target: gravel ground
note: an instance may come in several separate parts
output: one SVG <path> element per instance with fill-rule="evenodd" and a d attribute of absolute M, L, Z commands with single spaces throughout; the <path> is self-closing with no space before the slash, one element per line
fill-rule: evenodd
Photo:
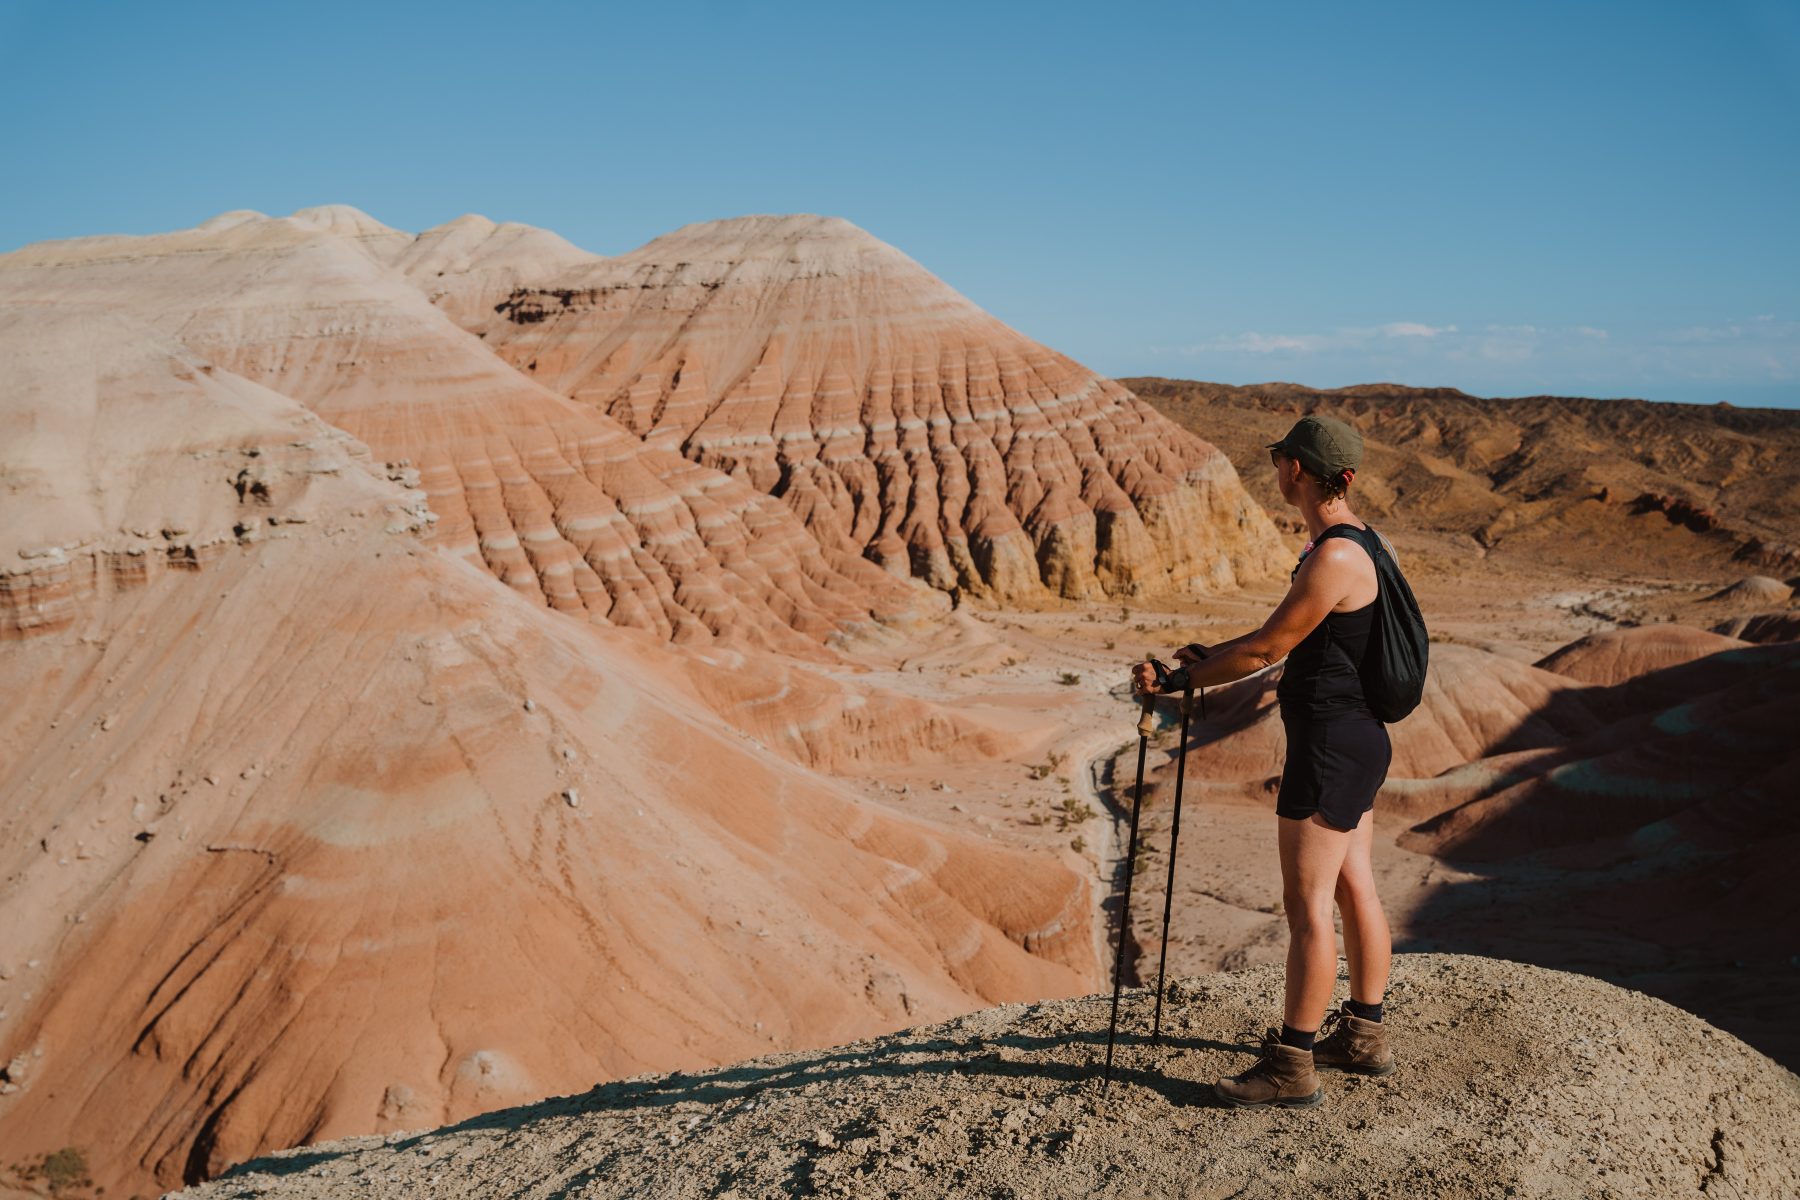
<path fill-rule="evenodd" d="M 868 1197 L 994 1196 L 1217 1197 L 1670 1197 L 1788 1198 L 1800 1194 L 1800 1079 L 1729 1035 L 1662 1001 L 1579 975 L 1471 956 L 1423 954 L 1396 957 L 1387 1015 L 1401 1069 L 1381 1080 L 1325 1072 L 1326 1103 L 1312 1110 L 1232 1110 L 1216 1104 L 1210 1082 L 1250 1064 L 1258 1032 L 1278 1019 L 1282 972 L 1272 965 L 1173 982 L 1165 1009 L 1163 1045 L 1148 1044 L 1152 997 L 1142 988 L 1127 994 L 1112 1088 L 1098 1087 L 1109 997 L 1003 1006 L 936 1025 L 823 1051 L 783 1054 L 704 1072 L 640 1077 L 418 1133 L 347 1139 L 267 1156 L 178 1195 L 186 1200 L 250 1197 L 750 1197 L 817 1194 Z"/>

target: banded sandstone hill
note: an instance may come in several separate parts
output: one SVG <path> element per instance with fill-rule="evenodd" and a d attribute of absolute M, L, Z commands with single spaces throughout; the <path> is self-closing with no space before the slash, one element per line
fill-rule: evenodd
<path fill-rule="evenodd" d="M 592 626 L 525 599 L 464 558 L 421 539 L 430 513 L 357 442 L 288 399 L 115 317 L 9 309 L 0 324 L 9 363 L 34 364 L 10 398 L 30 398 L 39 506 L 60 547 L 25 560 L 48 620 L 1 652 L 0 864 L 8 931 L 0 966 L 1 1155 L 9 1165 L 73 1143 L 86 1146 L 96 1181 L 116 1196 L 204 1177 L 261 1149 L 408 1120 L 446 1120 L 610 1076 L 889 1026 L 920 1012 L 955 1012 L 980 999 L 1078 991 L 1095 970 L 1084 924 L 1088 885 L 1063 865 L 865 807 L 838 785 L 758 746 L 687 700 L 696 668 L 640 632 Z M 936 718 L 920 703 L 876 695 L 899 727 Z M 769 928 L 810 930 L 800 941 L 764 937 Z"/>
<path fill-rule="evenodd" d="M 803 215 L 750 217 L 687 226 L 617 258 L 581 262 L 517 290 L 491 311 L 465 303 L 453 277 L 440 282 L 444 302 L 505 359 L 558 392 L 610 415 L 652 446 L 676 451 L 784 499 L 822 545 L 949 587 L 1020 599 L 1043 589 L 1071 598 L 1215 590 L 1272 572 L 1271 529 L 1216 449 L 1162 419 L 1126 389 L 1008 328 L 901 253 L 841 219 Z"/>
<path fill-rule="evenodd" d="M 993 1001 L 1084 991 L 1098 975 L 1090 883 L 1061 858 L 871 805 L 821 768 L 943 755 L 981 761 L 1015 751 L 995 729 L 931 702 L 862 684 L 844 646 L 881 646 L 948 604 L 914 579 L 893 541 L 968 547 L 973 571 L 929 581 L 1028 596 L 1106 588 L 1135 594 L 1225 584 L 1268 567 L 1267 526 L 1219 454 L 1111 385 L 960 305 L 958 322 L 911 330 L 910 355 L 1011 363 L 1038 355 L 1022 379 L 924 382 L 879 414 L 839 406 L 829 356 L 782 385 L 797 411 L 830 419 L 810 433 L 783 417 L 784 461 L 811 438 L 840 456 L 860 438 L 871 466 L 842 537 L 744 470 L 735 476 L 522 373 L 457 321 L 595 260 L 545 232 L 464 219 L 415 237 L 335 205 L 276 219 L 239 211 L 173 234 L 42 243 L 0 257 L 0 690 L 0 896 L 9 932 L 0 960 L 0 1165 L 85 1144 L 96 1184 L 116 1196 L 203 1178 L 256 1151 L 407 1122 L 450 1120 L 607 1077 L 855 1036 Z M 793 295 L 781 244 L 820 222 L 777 222 L 767 304 Z M 782 336 L 788 317 L 738 338 L 716 308 L 701 322 L 724 345 Z M 764 310 L 748 277 L 728 289 L 748 325 Z M 1147 438 L 1170 446 L 1141 467 L 1129 461 Z M 887 290 L 858 275 L 845 302 Z"/>

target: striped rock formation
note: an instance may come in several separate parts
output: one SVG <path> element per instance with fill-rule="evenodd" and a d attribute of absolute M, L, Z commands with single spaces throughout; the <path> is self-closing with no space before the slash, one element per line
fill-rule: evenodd
<path fill-rule="evenodd" d="M 617 420 L 646 442 L 730 474 L 789 505 L 824 548 L 870 558 L 896 574 L 1011 599 L 1049 592 L 1066 597 L 1137 596 L 1224 588 L 1277 570 L 1274 530 L 1219 450 L 1170 422 L 1116 383 L 1008 328 L 894 248 L 840 218 L 795 215 L 747 217 L 686 226 L 627 254 L 547 272 L 469 325 L 506 360 L 559 393 Z M 431 278 L 433 295 L 465 323 L 475 306 L 449 275 Z M 467 285 L 487 295 L 492 267 Z"/>
<path fill-rule="evenodd" d="M 1168 429 L 1121 390 L 1008 333 L 1010 351 L 960 334 L 962 384 L 921 385 L 919 414 L 871 419 L 879 516 L 855 499 L 843 537 L 803 503 L 807 487 L 776 491 L 718 441 L 704 454 L 552 387 L 460 321 L 507 320 L 529 280 L 594 269 L 597 261 L 544 232 L 463 219 L 415 237 L 338 205 L 278 218 L 234 211 L 177 234 L 43 242 L 0 259 L 0 797 L 0 1011 L 0 1169 L 78 1143 L 110 1196 L 194 1181 L 256 1151 L 322 1137 L 431 1124 L 646 1069 L 672 1069 L 865 1034 L 991 1002 L 1085 992 L 1098 975 L 1089 884 L 1059 861 L 892 814 L 812 769 L 914 758 L 924 742 L 977 756 L 1004 751 L 995 734 L 932 705 L 808 668 L 845 665 L 833 646 L 945 602 L 896 576 L 885 529 L 910 547 L 939 527 L 946 563 L 961 539 L 980 585 L 1005 594 L 1223 584 L 1254 567 L 1265 528 L 1219 456 Z M 791 278 L 763 299 L 721 285 L 756 338 L 800 345 L 755 314 L 806 285 Z M 951 459 L 967 466 L 957 522 L 909 524 L 953 495 Z M 848 420 L 822 375 L 818 423 L 789 446 Z M 878 306 L 848 311 L 885 345 L 899 336 Z"/>
<path fill-rule="evenodd" d="M 0 1180 L 19 1164 L 74 1145 L 107 1195 L 156 1194 L 258 1152 L 324 1137 L 431 1125 L 642 1071 L 677 1069 L 864 1035 L 994 1002 L 1086 992 L 1096 976 L 1087 882 L 1055 861 L 867 806 L 833 781 L 749 740 L 691 699 L 698 658 L 647 633 L 567 619 L 438 535 L 411 479 L 303 405 L 97 303 L 0 306 L 0 423 L 18 435 L 0 440 L 0 561 L 25 564 L 8 596 L 12 639 L 0 645 L 0 1012 Z M 333 373 L 339 354 L 387 352 L 379 337 L 312 350 L 299 340 L 259 340 L 266 313 L 243 312 L 243 365 L 291 383 Z M 751 681 L 781 664 L 798 693 L 801 671 L 752 645 L 710 644 Z M 464 403 L 410 417 L 474 418 Z M 212 330 L 225 316 L 198 312 L 186 321 Z M 294 254 L 320 253 L 298 229 Z"/>
<path fill-rule="evenodd" d="M 524 596 L 559 610 L 684 641 L 728 633 L 786 653 L 816 656 L 821 640 L 869 624 L 872 609 L 889 610 L 905 602 L 893 579 L 856 556 L 824 554 L 784 506 L 737 480 L 640 441 L 603 414 L 559 396 L 513 370 L 424 299 L 417 288 L 382 262 L 412 254 L 429 263 L 461 235 L 449 228 L 412 238 L 339 207 L 271 219 L 248 213 L 224 214 L 193 230 L 142 238 L 102 237 L 39 244 L 0 257 L 0 302 L 50 303 L 137 320 L 215 364 L 291 397 L 367 445 L 395 476 L 422 491 L 442 544 L 486 568 Z M 245 487 L 257 492 L 259 466 L 248 465 Z"/>

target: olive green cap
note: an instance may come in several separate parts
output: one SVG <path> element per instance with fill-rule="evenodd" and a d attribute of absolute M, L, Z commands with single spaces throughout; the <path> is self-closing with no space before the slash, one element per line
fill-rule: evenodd
<path fill-rule="evenodd" d="M 1319 414 L 1310 414 L 1301 418 L 1281 440 L 1267 446 L 1297 460 L 1312 473 L 1327 480 L 1334 479 L 1341 470 L 1358 468 L 1363 454 L 1363 442 L 1360 433 L 1352 426 L 1336 418 Z"/>

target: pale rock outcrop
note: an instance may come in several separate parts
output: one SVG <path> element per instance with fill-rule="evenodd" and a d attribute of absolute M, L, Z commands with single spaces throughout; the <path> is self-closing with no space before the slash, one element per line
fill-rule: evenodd
<path fill-rule="evenodd" d="M 1121 386 L 1007 327 L 894 248 L 840 218 L 792 215 L 747 217 L 686 226 L 628 253 L 543 276 L 470 325 L 510 363 L 578 402 L 612 416 L 652 446 L 676 451 L 783 499 L 825 548 L 868 557 L 894 573 L 1010 599 L 1050 592 L 1070 598 L 1203 592 L 1274 574 L 1275 531 L 1216 448 L 1169 422 Z M 458 299 L 449 306 L 466 323 L 470 306 Z"/>
<path fill-rule="evenodd" d="M 600 260 L 599 256 L 578 248 L 548 230 L 514 222 L 497 223 L 477 214 L 467 214 L 423 232 L 392 260 L 392 264 L 419 287 L 431 301 L 464 327 L 478 327 L 491 318 L 496 308 L 518 288 Z"/>

